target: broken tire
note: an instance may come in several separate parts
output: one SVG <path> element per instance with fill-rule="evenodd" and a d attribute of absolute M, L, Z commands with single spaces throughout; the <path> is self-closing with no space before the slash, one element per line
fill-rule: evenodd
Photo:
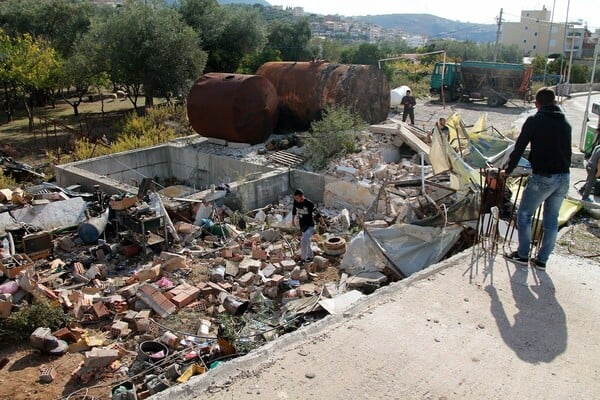
<path fill-rule="evenodd" d="M 327 239 L 324 245 L 325 250 L 324 251 L 326 255 L 335 256 L 344 254 L 346 250 L 346 243 L 345 239 L 338 237 L 332 237 Z"/>

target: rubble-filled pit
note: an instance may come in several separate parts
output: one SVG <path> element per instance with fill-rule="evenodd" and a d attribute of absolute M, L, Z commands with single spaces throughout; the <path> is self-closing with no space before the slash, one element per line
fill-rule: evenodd
<path fill-rule="evenodd" d="M 264 145 L 248 146 L 191 138 L 147 149 L 113 155 L 57 167 L 57 187 L 90 192 L 85 200 L 43 187 L 33 197 L 39 200 L 22 219 L 40 223 L 39 215 L 56 215 L 55 220 L 67 219 L 70 225 L 82 223 L 80 215 L 102 219 L 102 208 L 93 205 L 98 199 L 111 200 L 107 226 L 92 243 L 83 243 L 75 231 L 54 235 L 51 248 L 41 246 L 53 256 L 34 260 L 36 274 L 21 274 L 21 284 L 63 306 L 79 322 L 45 337 L 69 342 L 69 354 L 63 357 L 49 356 L 45 347 L 40 354 L 22 349 L 21 368 L 11 359 L 10 371 L 42 364 L 61 373 L 52 377 L 62 391 L 59 396 L 81 396 L 83 392 L 106 398 L 107 391 L 133 389 L 132 381 L 140 397 L 162 390 L 165 377 L 173 385 L 181 372 L 183 381 L 205 369 L 250 350 L 286 332 L 336 311 L 330 302 L 321 301 L 358 289 L 367 294 L 388 281 L 399 279 L 402 272 L 383 268 L 379 274 L 364 274 L 356 280 L 339 268 L 347 246 L 363 227 L 377 228 L 428 217 L 428 204 L 419 195 L 422 188 L 420 156 L 394 133 L 398 126 L 392 123 L 390 132 L 372 131 L 362 145 L 363 152 L 332 162 L 323 175 L 302 169 L 303 151 L 294 146 L 283 152 L 261 154 Z M 316 258 L 306 265 L 298 265 L 299 232 L 289 226 L 293 189 L 303 187 L 307 197 L 317 202 L 329 228 L 312 236 Z M 140 355 L 139 344 L 156 341 L 169 348 L 168 355 L 148 365 L 149 354 Z M 448 195 L 446 177 L 427 182 L 429 196 L 441 201 Z M 36 389 L 37 382 L 29 390 L 10 397 L 14 399 L 48 398 L 45 389 Z M 215 220 L 218 226 L 209 232 L 199 226 L 203 217 Z M 58 197 L 70 206 L 61 209 L 49 199 Z M 147 194 L 161 193 L 160 201 Z M 95 228 L 97 220 L 86 220 Z M 52 227 L 55 221 L 42 221 Z"/>

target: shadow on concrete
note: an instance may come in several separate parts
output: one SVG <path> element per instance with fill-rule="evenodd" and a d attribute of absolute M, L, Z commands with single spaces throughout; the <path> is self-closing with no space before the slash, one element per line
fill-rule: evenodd
<path fill-rule="evenodd" d="M 544 362 L 549 363 L 566 350 L 567 342 L 567 329 L 565 312 L 555 297 L 555 288 L 551 278 L 544 272 L 539 272 L 523 267 L 517 267 L 512 274 L 508 268 L 511 290 L 518 311 L 514 316 L 514 323 L 510 320 L 505 307 L 499 297 L 495 287 L 491 284 L 485 288 L 491 299 L 491 312 L 495 319 L 502 338 L 521 360 L 534 364 Z M 533 285 L 528 283 L 529 274 L 532 274 Z"/>

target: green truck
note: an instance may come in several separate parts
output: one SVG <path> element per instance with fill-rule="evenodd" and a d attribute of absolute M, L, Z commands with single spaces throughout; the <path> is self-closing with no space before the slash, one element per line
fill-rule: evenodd
<path fill-rule="evenodd" d="M 430 90 L 431 95 L 439 95 L 441 101 L 470 100 L 487 100 L 487 104 L 494 107 L 504 105 L 509 99 L 519 98 L 527 101 L 531 100 L 531 90 L 532 68 L 523 64 L 500 63 L 473 61 L 464 61 L 460 63 L 436 63 L 431 79 Z"/>

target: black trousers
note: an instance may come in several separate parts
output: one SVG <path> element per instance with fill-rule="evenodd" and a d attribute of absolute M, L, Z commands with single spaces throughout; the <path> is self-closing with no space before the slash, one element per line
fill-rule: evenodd
<path fill-rule="evenodd" d="M 414 109 L 404 109 L 402 118 L 403 122 L 406 122 L 407 117 L 410 117 L 410 124 L 414 125 Z"/>

